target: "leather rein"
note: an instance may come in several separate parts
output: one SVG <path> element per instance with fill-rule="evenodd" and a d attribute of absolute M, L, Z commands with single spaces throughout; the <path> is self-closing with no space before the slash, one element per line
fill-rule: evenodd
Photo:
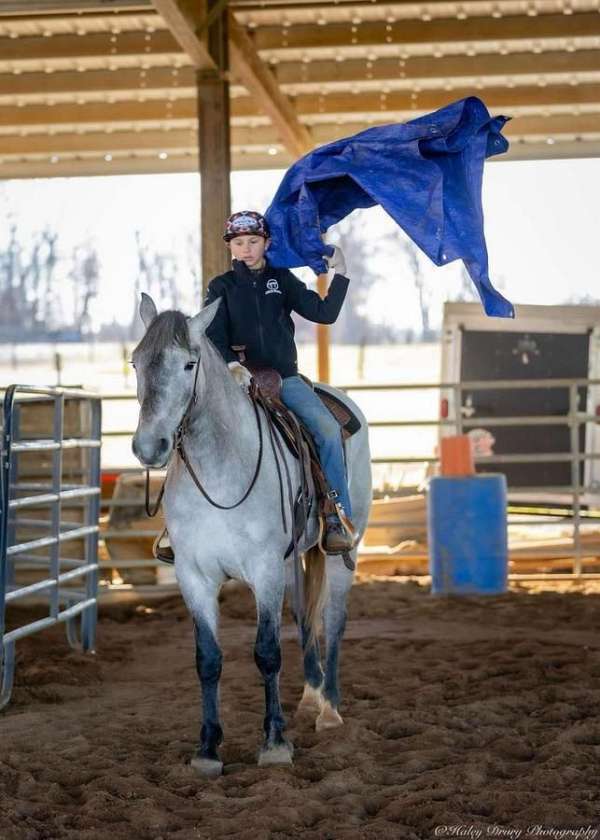
<path fill-rule="evenodd" d="M 258 406 L 262 408 L 266 419 L 269 439 L 275 462 L 278 477 L 281 515 L 284 532 L 287 533 L 287 525 L 283 484 L 283 478 L 280 461 L 283 465 L 286 479 L 288 502 L 290 509 L 293 548 L 297 551 L 297 536 L 294 525 L 294 496 L 290 471 L 265 398 L 253 378 L 248 393 L 253 406 L 258 431 L 259 447 L 256 465 L 252 479 L 246 491 L 238 501 L 231 505 L 223 505 L 213 499 L 204 487 L 192 465 L 185 449 L 184 442 L 192 411 L 197 403 L 197 384 L 200 359 L 197 360 L 193 391 L 183 416 L 175 432 L 174 439 L 174 448 L 181 458 L 194 484 L 208 502 L 215 507 L 222 510 L 229 510 L 237 508 L 248 498 L 256 483 L 261 467 L 264 449 L 263 433 Z M 145 500 L 145 512 L 150 517 L 155 517 L 161 505 L 165 490 L 166 478 L 163 482 L 154 504 L 150 503 L 150 472 L 147 468 L 146 473 Z M 301 484 L 300 493 L 305 523 L 308 519 L 309 489 L 308 470 L 305 465 L 304 458 L 300 456 L 300 470 Z M 291 416 L 300 452 L 301 433 L 296 420 Z"/>

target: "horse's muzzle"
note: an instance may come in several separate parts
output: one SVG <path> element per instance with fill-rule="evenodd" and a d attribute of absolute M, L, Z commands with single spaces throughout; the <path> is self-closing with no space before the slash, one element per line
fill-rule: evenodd
<path fill-rule="evenodd" d="M 132 450 L 137 459 L 146 467 L 157 469 L 164 467 L 166 464 L 170 455 L 171 447 L 171 442 L 167 438 L 151 439 L 144 440 L 141 436 L 136 433 L 132 440 Z"/>

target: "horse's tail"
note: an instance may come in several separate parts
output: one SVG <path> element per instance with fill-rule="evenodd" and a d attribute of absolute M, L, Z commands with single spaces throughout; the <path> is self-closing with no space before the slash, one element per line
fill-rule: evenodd
<path fill-rule="evenodd" d="M 308 632 L 307 644 L 312 644 L 317 637 L 320 627 L 320 622 L 326 595 L 326 583 L 325 556 L 316 544 L 304 553 L 305 625 Z"/>

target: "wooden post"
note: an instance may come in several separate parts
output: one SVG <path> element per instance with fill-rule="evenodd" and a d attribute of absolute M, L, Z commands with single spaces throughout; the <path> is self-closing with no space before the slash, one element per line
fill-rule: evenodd
<path fill-rule="evenodd" d="M 199 70 L 197 74 L 198 108 L 198 138 L 201 185 L 201 265 L 203 298 L 209 282 L 214 276 L 227 270 L 230 266 L 229 253 L 222 239 L 224 221 L 231 213 L 230 178 L 231 163 L 230 150 L 230 125 L 229 102 L 227 13 L 221 13 L 209 28 L 208 37 L 209 50 L 219 70 Z M 208 3 L 209 10 L 215 4 L 215 0 Z"/>
<path fill-rule="evenodd" d="M 317 377 L 319 382 L 326 383 L 330 382 L 330 339 L 329 326 L 324 324 L 317 324 Z M 327 294 L 328 289 L 327 274 L 320 274 L 317 278 L 317 291 L 323 299 Z"/>

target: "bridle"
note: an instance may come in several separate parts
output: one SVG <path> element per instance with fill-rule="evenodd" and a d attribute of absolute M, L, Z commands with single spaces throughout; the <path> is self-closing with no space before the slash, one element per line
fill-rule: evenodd
<path fill-rule="evenodd" d="M 175 431 L 173 449 L 178 453 L 195 485 L 207 501 L 216 508 L 223 510 L 230 510 L 239 507 L 248 497 L 254 487 L 260 471 L 263 453 L 263 433 L 258 410 L 259 401 L 254 394 L 251 394 L 259 438 L 259 449 L 256 465 L 252 479 L 248 488 L 242 497 L 235 503 L 231 505 L 224 505 L 217 502 L 211 497 L 202 484 L 191 463 L 184 446 L 184 440 L 189 424 L 192 412 L 197 402 L 197 388 L 200 359 L 198 358 L 195 363 L 195 373 L 192 394 L 182 417 Z M 153 506 L 150 505 L 150 472 L 147 468 L 146 475 L 145 510 L 148 517 L 155 517 L 163 500 L 166 478 L 163 482 L 156 500 Z M 253 385 L 255 391 L 259 392 L 257 388 Z"/>

